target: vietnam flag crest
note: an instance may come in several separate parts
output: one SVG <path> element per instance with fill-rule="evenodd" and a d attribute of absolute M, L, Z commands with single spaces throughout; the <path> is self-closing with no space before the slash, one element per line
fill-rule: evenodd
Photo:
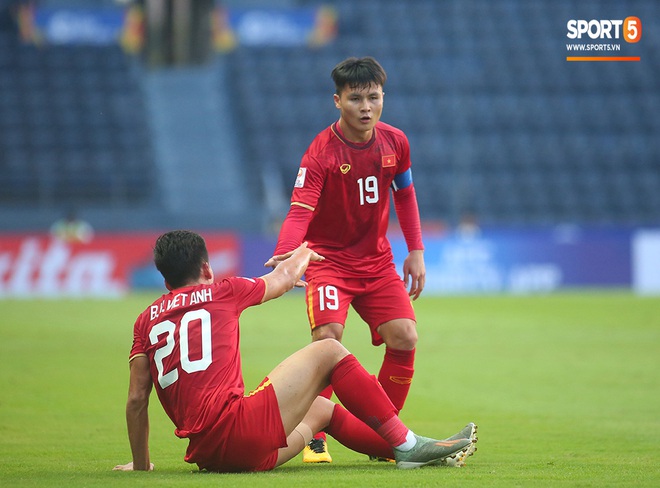
<path fill-rule="evenodd" d="M 382 156 L 382 167 L 392 167 L 396 166 L 396 161 L 397 163 L 396 156 L 394 155 L 384 155 L 386 156 Z"/>

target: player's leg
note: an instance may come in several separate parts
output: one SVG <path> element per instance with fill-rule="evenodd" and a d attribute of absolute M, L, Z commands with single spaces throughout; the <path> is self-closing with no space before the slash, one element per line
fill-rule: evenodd
<path fill-rule="evenodd" d="M 329 463 L 333 461 L 328 449 L 326 433 L 321 430 L 316 433 L 304 449 L 303 454 L 303 463 Z M 341 341 L 344 327 L 343 324 L 334 322 L 315 327 L 312 331 L 312 341 L 316 341 L 329 338 Z M 325 398 L 330 399 L 333 393 L 332 386 L 328 385 L 319 395 Z"/>
<path fill-rule="evenodd" d="M 356 452 L 379 458 L 394 459 L 394 452 L 392 446 L 381 437 L 374 431 L 339 404 L 335 404 L 330 423 L 325 429 L 329 435 L 346 447 Z"/>
<path fill-rule="evenodd" d="M 415 315 L 410 298 L 400 277 L 393 270 L 385 276 L 373 279 L 366 286 L 363 294 L 353 299 L 353 306 L 363 320 L 369 324 L 372 336 L 372 343 L 377 346 L 385 342 L 386 348 L 382 364 L 378 377 L 384 389 L 398 410 L 402 409 L 409 392 L 414 372 L 415 348 L 418 340 Z"/>
<path fill-rule="evenodd" d="M 274 368 L 268 375 L 275 391 L 278 402 L 283 425 L 286 435 L 291 434 L 307 413 L 320 392 L 330 384 L 331 373 L 337 364 L 350 353 L 338 341 L 330 340 L 314 341 L 291 355 Z"/>
<path fill-rule="evenodd" d="M 334 339 L 341 342 L 343 335 L 344 326 L 343 323 L 335 322 L 315 326 L 311 333 L 312 341 L 316 341 L 326 339 Z"/>
<path fill-rule="evenodd" d="M 414 363 L 417 338 L 416 323 L 409 319 L 396 319 L 383 323 L 377 330 L 383 339 L 386 347 L 382 365 L 378 375 L 378 378 L 389 397 L 399 411 L 403 408 L 410 389 L 414 373 Z"/>
<path fill-rule="evenodd" d="M 308 449 L 313 440 L 313 432 L 318 432 L 325 428 L 331 421 L 333 411 L 334 403 L 324 397 L 318 396 L 301 422 L 296 427 L 292 433 L 287 436 L 287 447 L 279 449 L 276 466 L 283 464 L 294 457 L 302 451 Z"/>
<path fill-rule="evenodd" d="M 348 309 L 352 296 L 344 285 L 343 281 L 333 277 L 315 277 L 309 281 L 306 296 L 306 301 L 312 338 L 312 342 L 328 338 L 337 340 L 341 342 Z M 328 463 L 333 461 L 329 452 L 325 432 L 319 430 L 303 450 L 303 463 Z M 320 395 L 326 398 L 331 399 L 333 392 L 332 387 L 328 386 Z"/>
<path fill-rule="evenodd" d="M 329 379 L 340 401 L 352 415 L 345 414 L 343 420 L 333 413 L 338 411 L 334 409 L 328 421 L 330 401 L 319 396 L 312 404 L 309 411 L 290 432 L 287 422 L 285 429 L 289 434 L 287 440 L 291 442 L 291 449 L 285 448 L 279 451 L 277 464 L 281 464 L 295 455 L 295 450 L 302 446 L 314 430 L 322 427 L 323 422 L 328 422 L 327 428 L 338 435 L 340 439 L 348 445 L 361 445 L 366 452 L 383 453 L 394 453 L 399 468 L 411 468 L 433 463 L 442 463 L 449 459 L 457 459 L 466 454 L 473 443 L 469 438 L 436 440 L 415 435 L 401 421 L 394 406 L 386 395 L 377 379 L 366 371 L 352 354 L 346 354 L 332 369 Z M 367 434 L 372 438 L 373 446 L 362 443 L 356 444 L 361 425 L 354 417 L 358 419 L 385 440 L 392 449 L 385 452 L 381 441 L 376 441 L 372 433 Z M 311 344 L 327 345 L 333 348 L 339 343 L 329 340 Z M 273 384 L 277 394 L 278 386 L 287 390 L 287 383 L 282 384 L 277 379 Z M 347 429 L 340 427 L 339 422 L 352 422 L 355 427 Z M 324 365 L 319 365 L 319 369 L 325 369 Z"/>
<path fill-rule="evenodd" d="M 302 448 L 308 445 L 312 436 L 312 431 L 316 430 L 325 429 L 337 440 L 345 446 L 357 452 L 378 456 L 394 457 L 392 446 L 373 430 L 354 416 L 343 407 L 323 397 L 317 397 L 305 418 L 287 438 L 287 447 L 279 449 L 276 467 L 283 464 L 298 454 Z"/>
<path fill-rule="evenodd" d="M 340 372 L 335 377 L 341 387 L 346 381 L 341 373 L 347 368 L 344 364 L 336 366 L 350 354 L 337 340 L 319 340 L 298 351 L 277 366 L 268 376 L 276 394 L 287 439 L 288 447 L 279 450 L 277 465 L 281 464 L 292 458 L 303 449 L 308 450 L 314 433 L 323 432 L 322 428 L 329 424 L 334 404 L 324 397 L 315 397 L 331 384 L 332 373 L 338 368 Z M 377 382 L 374 377 L 369 376 L 352 356 L 346 363 L 358 365 L 357 370 L 346 373 L 350 376 L 367 376 L 366 383 L 370 385 Z M 386 411 L 393 407 L 384 394 L 385 402 L 380 408 Z M 349 392 L 341 394 L 351 402 L 355 394 Z M 378 389 L 382 392 L 379 384 Z"/>
<path fill-rule="evenodd" d="M 351 291 L 341 279 L 334 277 L 327 277 L 321 276 L 311 278 L 306 289 L 306 301 L 308 317 L 313 341 L 329 338 L 341 341 L 349 307 L 353 298 Z"/>

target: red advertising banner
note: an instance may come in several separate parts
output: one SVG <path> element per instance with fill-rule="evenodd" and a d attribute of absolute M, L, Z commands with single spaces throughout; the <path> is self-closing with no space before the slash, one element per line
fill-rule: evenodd
<path fill-rule="evenodd" d="M 162 278 L 153 265 L 152 248 L 159 233 L 121 233 L 117 234 L 98 234 L 88 243 L 70 242 L 54 238 L 47 234 L 18 234 L 0 235 L 0 298 L 13 297 L 118 297 L 135 288 L 145 288 L 164 287 Z M 236 235 L 228 233 L 202 233 L 207 243 L 209 258 L 217 279 L 239 274 L 240 266 L 240 242 Z"/>

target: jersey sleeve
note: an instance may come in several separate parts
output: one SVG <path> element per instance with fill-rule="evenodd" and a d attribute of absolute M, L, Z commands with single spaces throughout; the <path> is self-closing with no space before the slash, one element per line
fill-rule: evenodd
<path fill-rule="evenodd" d="M 261 303 L 266 290 L 266 285 L 264 280 L 260 278 L 231 277 L 226 280 L 232 289 L 233 295 L 238 313 L 239 313 L 251 306 L 257 305 Z"/>
<path fill-rule="evenodd" d="M 301 165 L 295 182 L 291 200 L 291 206 L 301 206 L 312 211 L 316 208 L 319 199 L 324 185 L 325 177 L 325 171 L 319 161 L 306 152 L 301 161 Z"/>
<path fill-rule="evenodd" d="M 290 208 L 280 230 L 274 255 L 282 254 L 291 251 L 301 244 L 306 234 L 322 191 L 325 179 L 325 173 L 322 167 L 316 159 L 305 153 L 302 159 L 292 194 Z"/>
<path fill-rule="evenodd" d="M 422 238 L 421 225 L 416 193 L 413 182 L 410 155 L 410 148 L 408 139 L 402 132 L 399 141 L 401 150 L 400 161 L 392 186 L 395 211 L 409 252 L 415 250 L 424 250 Z"/>
<path fill-rule="evenodd" d="M 404 173 L 411 168 L 410 149 L 409 142 L 405 134 L 402 131 L 398 140 L 399 146 L 399 161 L 397 169 L 397 175 Z"/>
<path fill-rule="evenodd" d="M 409 252 L 415 250 L 424 250 L 422 238 L 421 225 L 414 186 L 411 185 L 399 191 L 394 192 L 393 196 L 395 209 L 404 238 Z"/>
<path fill-rule="evenodd" d="M 133 342 L 129 356 L 129 362 L 135 358 L 141 355 L 146 355 L 147 346 L 144 342 L 144 338 L 141 332 L 143 319 L 143 313 L 136 320 L 133 330 Z"/>
<path fill-rule="evenodd" d="M 292 205 L 281 227 L 274 255 L 279 255 L 290 251 L 298 247 L 302 242 L 306 233 L 313 215 L 312 211 L 301 206 Z"/>

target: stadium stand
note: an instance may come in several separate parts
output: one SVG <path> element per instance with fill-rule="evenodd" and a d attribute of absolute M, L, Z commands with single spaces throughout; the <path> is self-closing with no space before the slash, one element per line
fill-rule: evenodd
<path fill-rule="evenodd" d="M 288 197 L 302 154 L 313 137 L 338 116 L 332 101 L 331 68 L 347 56 L 374 55 L 389 74 L 383 120 L 403 129 L 409 135 L 422 219 L 456 223 L 464 213 L 475 214 L 482 225 L 579 224 L 657 225 L 660 221 L 660 144 L 659 33 L 648 27 L 633 51 L 643 59 L 637 63 L 566 63 L 566 19 L 593 18 L 608 10 L 651 20 L 660 18 L 660 3 L 654 0 L 617 1 L 533 1 L 337 0 L 330 3 L 338 12 L 338 39 L 323 47 L 239 47 L 231 52 L 215 55 L 217 96 L 230 101 L 230 132 L 240 150 L 231 160 L 243 176 L 234 188 L 265 205 L 281 207 Z M 40 211 L 54 207 L 86 206 L 126 208 L 162 206 L 157 174 L 162 170 L 153 118 L 145 91 L 155 86 L 154 77 L 117 46 L 35 46 L 20 42 L 14 22 L 5 17 L 0 22 L 0 212 L 12 213 L 16 206 Z M 197 146 L 198 154 L 219 152 L 211 140 L 208 147 Z M 318 2 L 294 0 L 276 5 L 310 6 Z M 224 101 L 215 116 L 228 119 Z M 110 220 L 96 219 L 94 226 L 111 225 Z M 1 13 L 11 2 L 1 0 Z M 158 75 L 165 86 L 166 70 Z"/>
<path fill-rule="evenodd" d="M 318 49 L 241 47 L 228 56 L 235 113 L 243 132 L 246 164 L 255 172 L 266 162 L 277 165 L 289 191 L 302 154 L 314 135 L 338 116 L 332 102 L 331 67 L 347 56 L 374 55 L 388 72 L 383 120 L 404 129 L 410 138 L 415 176 L 422 218 L 456 222 L 465 213 L 476 214 L 481 223 L 499 225 L 576 223 L 581 224 L 647 224 L 660 222 L 660 154 L 659 147 L 658 34 L 646 29 L 643 42 L 634 47 L 643 60 L 638 63 L 566 63 L 566 21 L 572 17 L 592 19 L 598 13 L 616 7 L 616 2 L 525 2 L 513 0 L 459 2 L 375 0 L 333 2 L 339 17 L 339 37 L 333 45 Z M 660 5 L 655 1 L 633 2 L 639 18 L 659 19 Z"/>
<path fill-rule="evenodd" d="M 64 200 L 69 204 L 138 202 L 151 197 L 149 180 L 154 168 L 147 124 L 137 81 L 119 47 L 49 47 L 46 51 L 34 46 L 21 45 L 14 36 L 2 33 L 0 44 L 3 67 L 0 77 L 0 112 L 2 116 L 0 138 L 6 157 L 1 158 L 2 184 L 0 200 L 29 205 L 36 203 L 46 206 Z"/>
<path fill-rule="evenodd" d="M 153 180 L 155 165 L 148 120 L 136 61 L 127 56 L 119 45 L 37 45 L 21 41 L 9 10 L 5 8 L 0 28 L 0 175 L 0 204 L 14 207 L 42 209 L 79 207 L 94 205 L 110 207 L 140 205 L 151 201 L 154 195 Z"/>

